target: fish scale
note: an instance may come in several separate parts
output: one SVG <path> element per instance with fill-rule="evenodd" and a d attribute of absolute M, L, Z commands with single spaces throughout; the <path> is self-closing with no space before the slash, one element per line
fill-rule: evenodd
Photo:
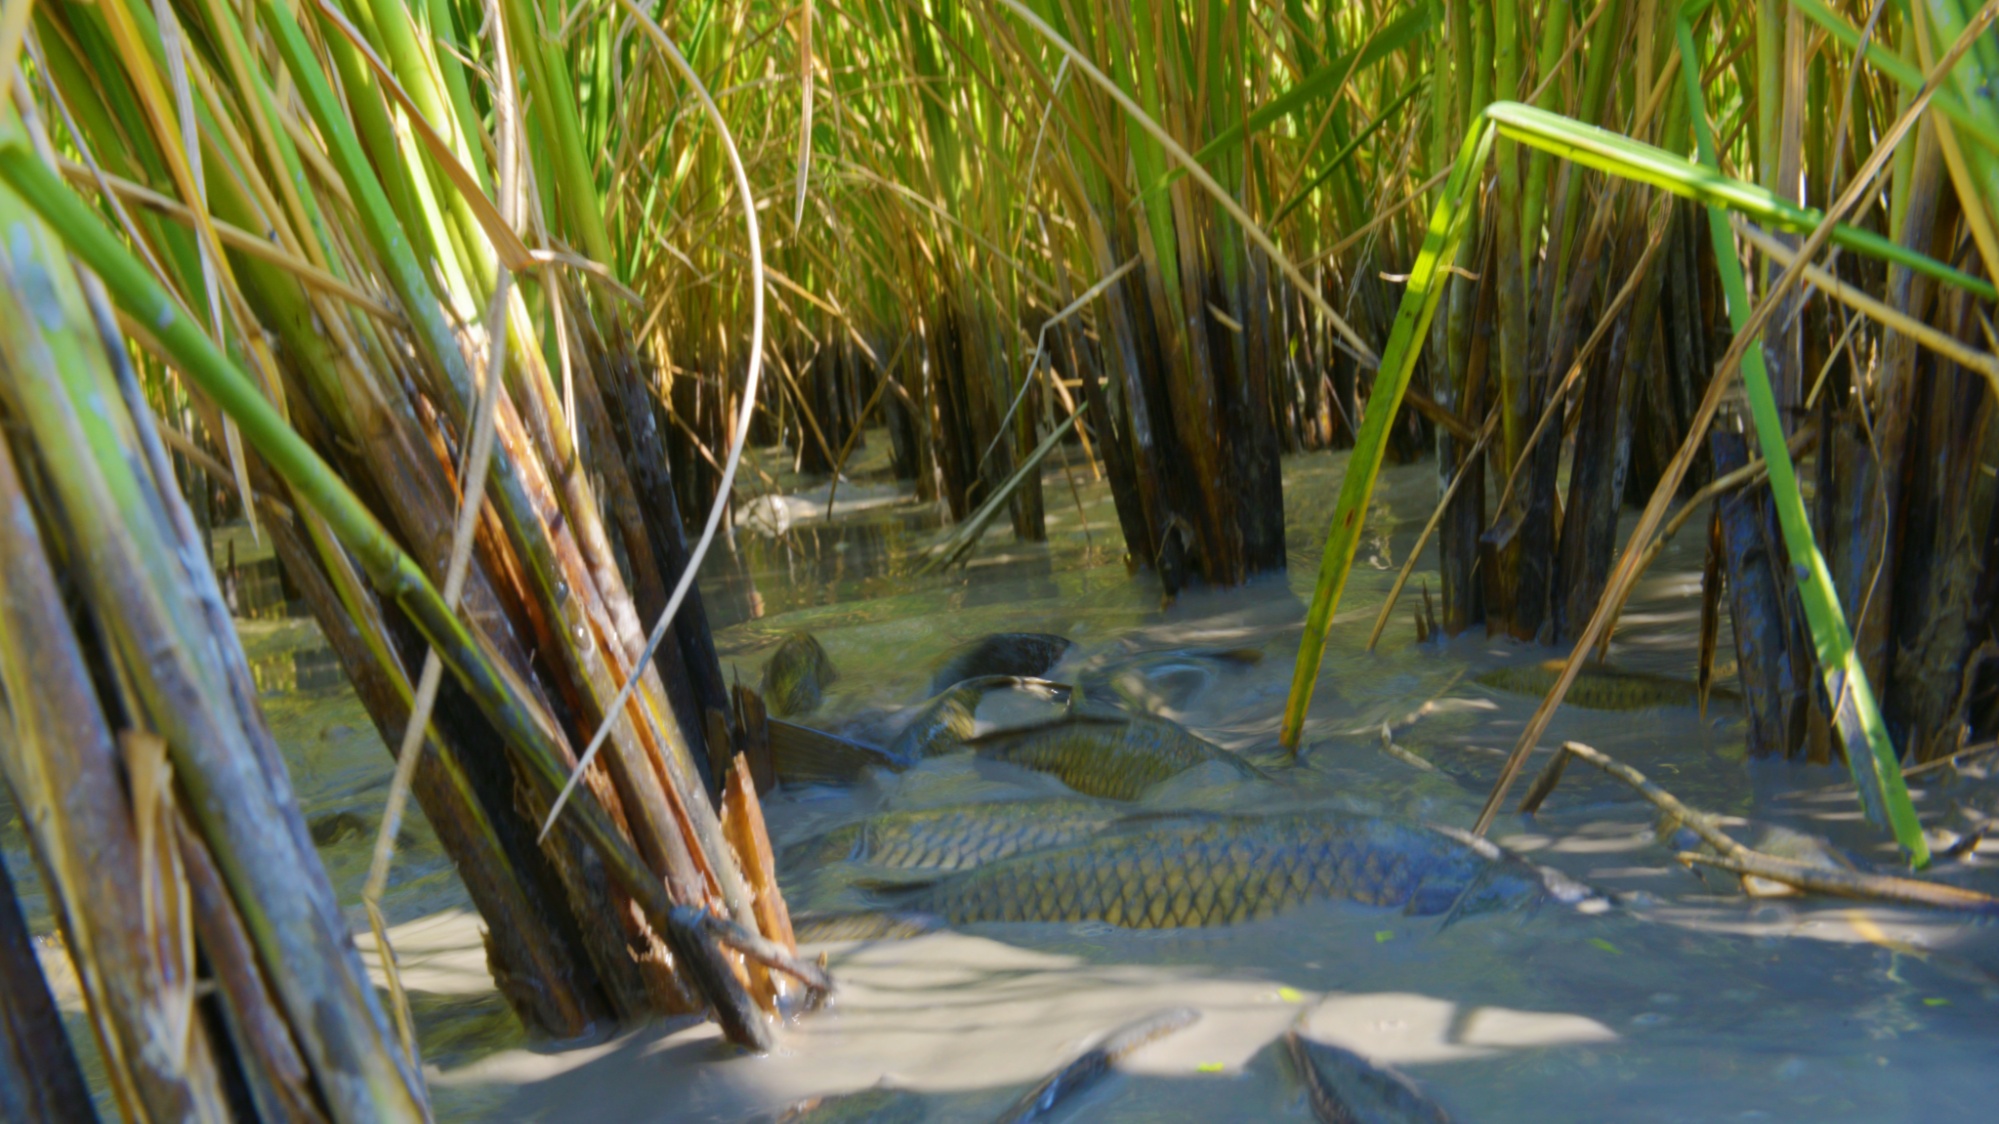
<path fill-rule="evenodd" d="M 1502 852 L 1481 850 L 1444 831 L 1416 824 L 1342 814 L 1320 813 L 1270 816 L 1203 816 L 1111 831 L 1082 844 L 1016 855 L 942 880 L 916 892 L 909 906 L 952 923 L 1099 921 L 1132 928 L 1203 927 L 1263 918 L 1309 901 L 1337 898 L 1429 915 L 1446 911 L 1475 882 L 1507 904 L 1570 894 L 1581 888 L 1559 886 L 1534 866 Z"/>
<path fill-rule="evenodd" d="M 953 871 L 967 869 L 1019 853 L 1071 845 L 1095 835 L 1129 813 L 1124 810 L 1092 801 L 1062 799 L 1050 800 L 978 803 L 885 813 L 836 830 L 806 845 L 819 863 L 847 861 L 900 869 Z"/>
<path fill-rule="evenodd" d="M 1076 791 L 1101 798 L 1130 801 L 1139 799 L 1149 788 L 1197 766 L 1217 761 L 1243 779 L 1261 778 L 1265 774 L 1235 754 L 1213 745 L 1166 720 L 1144 716 L 1123 717 L 1074 716 L 1054 722 L 985 735 L 967 742 L 980 756 L 1051 774 Z"/>
<path fill-rule="evenodd" d="M 1636 711 L 1669 707 L 1691 707 L 1699 704 L 1699 686 L 1689 680 L 1591 665 L 1582 669 L 1563 699 L 1566 704 L 1587 709 L 1615 711 Z M 1535 697 L 1545 696 L 1561 673 L 1564 663 L 1558 659 L 1529 665 L 1497 667 L 1478 675 L 1474 681 L 1493 689 Z M 1719 686 L 1712 688 L 1710 698 L 1732 701 L 1738 697 L 1734 692 Z"/>

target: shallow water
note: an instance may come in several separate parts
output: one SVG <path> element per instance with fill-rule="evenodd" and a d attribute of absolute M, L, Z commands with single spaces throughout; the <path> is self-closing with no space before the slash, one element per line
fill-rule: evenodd
<path fill-rule="evenodd" d="M 388 901 L 440 1119 L 736 1121 L 804 1098 L 889 1083 L 925 1094 L 932 1120 L 983 1120 L 1103 1032 L 1160 1009 L 1190 1004 L 1204 1013 L 1196 1026 L 1143 1048 L 1064 1118 L 1117 1121 L 1309 1119 L 1280 1039 L 1293 1026 L 1400 1068 L 1461 1120 L 1989 1120 L 1989 1063 L 1999 1045 L 1999 940 L 1993 927 L 1943 913 L 1808 899 L 1747 900 L 1731 876 L 1689 874 L 1655 838 L 1652 808 L 1595 771 L 1576 764 L 1538 817 L 1501 816 L 1495 839 L 1628 900 L 1601 917 L 1555 907 L 1454 923 L 1334 902 L 1227 929 L 1154 933 L 1093 925 L 989 925 L 906 940 L 824 946 L 840 988 L 831 1007 L 791 1025 L 771 1058 L 740 1055 L 705 1024 L 660 1026 L 566 1049 L 524 1043 L 486 980 L 476 918 L 427 830 L 411 831 Z M 864 463 L 825 521 L 826 488 L 762 500 L 703 578 L 723 661 L 751 683 L 784 633 L 812 629 L 841 673 L 808 723 L 885 741 L 950 648 L 991 631 L 1056 631 L 1078 642 L 1052 678 L 1111 677 L 1211 741 L 1277 767 L 1275 786 L 1229 784 L 1207 772 L 1182 777 L 1147 796 L 1146 807 L 1332 807 L 1468 826 L 1536 699 L 1479 685 L 1482 671 L 1546 659 L 1548 652 L 1477 636 L 1419 646 L 1410 619 L 1423 567 L 1374 654 L 1360 651 L 1384 594 L 1435 500 L 1430 465 L 1386 469 L 1328 650 L 1299 763 L 1285 766 L 1275 748 L 1277 724 L 1344 455 L 1319 455 L 1286 462 L 1289 574 L 1163 606 L 1153 580 L 1128 576 L 1107 490 L 1078 466 L 1074 492 L 1058 470 L 1047 478 L 1050 543 L 1022 545 L 995 529 L 963 572 L 918 577 L 912 552 L 937 535 L 935 520 Z M 1745 842 L 1771 824 L 1814 832 L 1863 862 L 1894 858 L 1860 819 L 1842 770 L 1747 762 L 1735 704 L 1716 703 L 1705 720 L 1692 708 L 1560 712 L 1545 741 L 1581 740 L 1635 766 L 1691 804 L 1730 816 Z M 364 712 L 342 688 L 296 691 L 274 672 L 270 711 L 304 802 L 344 903 L 356 901 L 389 762 Z M 1052 778 L 958 756 L 842 789 L 779 790 L 764 805 L 779 848 L 876 811 L 1062 794 Z M 1692 677 L 1700 562 L 1696 537 L 1669 547 L 1627 611 L 1612 657 L 1623 668 Z M 1928 822 L 1955 825 L 1995 810 L 1994 786 L 1970 770 L 1947 784 L 1934 774 L 1915 793 Z M 785 870 L 792 911 L 867 904 L 837 871 Z M 266 661 L 315 645 L 309 627 L 261 625 L 250 646 Z M 1939 868 L 1942 877 L 1999 892 L 1992 846 Z M 1147 659 L 1187 648 L 1258 649 L 1257 663 Z M 1033 706 L 994 697 L 980 717 L 1018 722 Z M 1384 722 L 1395 743 L 1436 767 L 1426 772 L 1381 749 Z M 19 875 L 18 830 L 9 826 L 8 861 Z"/>

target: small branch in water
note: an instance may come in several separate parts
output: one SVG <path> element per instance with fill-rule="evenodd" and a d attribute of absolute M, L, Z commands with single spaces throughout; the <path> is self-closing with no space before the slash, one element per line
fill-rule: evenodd
<path fill-rule="evenodd" d="M 1744 855 L 1715 855 L 1698 852 L 1680 852 L 1675 856 L 1685 863 L 1718 867 L 1740 874 L 1782 883 L 1804 890 L 1842 897 L 1879 900 L 1999 916 L 1999 899 L 1968 889 L 1916 879 L 1846 870 L 1835 867 L 1822 867 L 1748 850 Z"/>
<path fill-rule="evenodd" d="M 1710 866 L 1789 885 L 1800 890 L 1851 898 L 1871 899 L 1999 915 L 1999 898 L 1950 885 L 1909 878 L 1818 866 L 1760 852 L 1744 846 L 1722 831 L 1712 815 L 1689 807 L 1633 769 L 1582 743 L 1566 742 L 1539 775 L 1518 810 L 1533 814 L 1558 785 L 1567 760 L 1578 757 L 1630 786 L 1721 853 L 1712 855 L 1698 852 L 1677 852 L 1682 863 Z"/>
<path fill-rule="evenodd" d="M 1387 596 L 1365 647 L 1366 651 L 1372 651 L 1386 627 L 1398 599 L 1430 538 L 1435 532 L 1462 483 L 1481 469 L 1473 463 L 1494 430 L 1499 413 L 1491 411 L 1475 437 L 1473 445 L 1461 462 L 1460 467 L 1410 551 Z"/>
<path fill-rule="evenodd" d="M 1949 755 L 1903 769 L 1904 779 L 1940 769 L 1948 765 L 1961 763 L 1999 750 L 1999 741 L 1990 741 L 1965 748 Z"/>
<path fill-rule="evenodd" d="M 696 986 L 727 1040 L 754 1052 L 767 1053 L 773 1045 L 770 1029 L 714 938 L 706 911 L 692 906 L 676 906 L 667 914 L 664 934 L 681 973 Z"/>
<path fill-rule="evenodd" d="M 1436 766 L 1412 751 L 1395 743 L 1390 725 L 1385 721 L 1380 728 L 1380 744 L 1385 753 L 1419 770 L 1432 773 L 1441 772 Z"/>
<path fill-rule="evenodd" d="M 720 943 L 769 968 L 790 975 L 808 989 L 808 1007 L 815 1007 L 833 988 L 831 975 L 822 966 L 802 959 L 779 943 L 750 932 L 730 920 L 703 910 L 701 924 L 706 932 Z"/>

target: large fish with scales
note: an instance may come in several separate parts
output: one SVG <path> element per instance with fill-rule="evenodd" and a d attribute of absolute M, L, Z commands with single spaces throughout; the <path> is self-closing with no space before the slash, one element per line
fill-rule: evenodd
<path fill-rule="evenodd" d="M 962 680 L 922 704 L 885 750 L 890 756 L 911 763 L 930 757 L 964 750 L 965 741 L 973 736 L 976 728 L 976 711 L 988 693 L 1003 690 L 1017 691 L 1067 706 L 1073 697 L 1073 689 L 1068 685 L 1031 677 L 1008 675 L 989 675 Z"/>
<path fill-rule="evenodd" d="M 1586 886 L 1512 855 L 1486 840 L 1447 828 L 1343 813 L 1317 812 L 1261 816 L 1187 815 L 1141 818 L 1078 845 L 1020 854 L 940 879 L 896 899 L 896 907 L 956 925 L 990 922 L 1100 922 L 1128 928 L 1151 929 L 1220 926 L 1265 918 L 1309 902 L 1336 899 L 1404 910 L 1413 915 L 1465 915 L 1554 901 L 1575 905 L 1600 898 Z"/>
<path fill-rule="evenodd" d="M 1127 809 L 1086 800 L 1056 799 L 962 804 L 884 813 L 836 829 L 793 849 L 787 857 L 801 863 L 847 862 L 901 870 L 955 872 L 1026 852 L 1072 845 L 1094 836 L 1130 814 Z"/>
<path fill-rule="evenodd" d="M 1072 692 L 1066 685 L 1015 676 L 989 676 L 962 681 L 921 705 L 886 749 L 773 717 L 769 722 L 769 744 L 774 770 L 781 783 L 840 784 L 855 782 L 873 768 L 901 772 L 929 757 L 965 750 L 964 739 L 974 734 L 976 708 L 987 693 L 998 690 L 1016 690 L 1066 704 Z"/>
<path fill-rule="evenodd" d="M 982 757 L 1048 773 L 1082 794 L 1127 802 L 1141 798 L 1148 789 L 1185 771 L 1215 762 L 1243 780 L 1263 779 L 1266 774 L 1237 755 L 1205 741 L 1169 720 L 1142 715 L 1128 717 L 1077 714 L 1039 725 L 1004 730 L 968 740 L 964 744 Z"/>
<path fill-rule="evenodd" d="M 870 767 L 901 771 L 929 757 L 970 750 L 985 758 L 1051 774 L 1082 795 L 1125 801 L 1138 800 L 1155 785 L 1213 761 L 1226 772 L 1244 780 L 1265 779 L 1265 773 L 1237 755 L 1204 740 L 1169 720 L 1148 715 L 1070 714 L 1046 722 L 969 737 L 978 700 L 988 691 L 1005 688 L 1037 692 L 1059 701 L 1069 698 L 1064 685 L 1014 677 L 986 677 L 965 681 L 926 703 L 886 750 L 780 721 L 771 721 L 771 750 L 778 778 L 786 782 L 839 783 L 856 779 Z"/>

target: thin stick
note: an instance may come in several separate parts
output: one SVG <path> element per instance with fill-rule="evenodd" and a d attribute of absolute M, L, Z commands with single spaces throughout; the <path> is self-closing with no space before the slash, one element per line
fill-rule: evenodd
<path fill-rule="evenodd" d="M 631 0 L 618 1 L 693 87 L 716 128 L 735 175 L 737 190 L 743 204 L 751 267 L 752 329 L 744 391 L 727 461 L 707 521 L 670 598 L 624 684 L 604 712 L 605 718 L 549 811 L 537 840 L 545 839 L 572 792 L 623 715 L 625 705 L 651 663 L 710 546 L 725 512 L 750 425 L 762 365 L 765 281 L 754 194 L 728 125 L 700 78 L 661 27 Z"/>
<path fill-rule="evenodd" d="M 833 516 L 834 502 L 843 469 L 855 443 L 859 438 L 865 423 L 884 393 L 894 382 L 889 371 L 899 359 L 911 335 L 905 332 L 887 364 L 883 364 L 870 353 L 869 357 L 876 365 L 879 375 L 877 386 L 858 415 L 833 465 L 825 518 L 831 520 Z"/>
<path fill-rule="evenodd" d="M 1803 274 L 1803 268 L 1832 238 L 1837 224 L 1863 197 L 1909 129 L 1914 125 L 1947 69 L 1937 69 L 1925 84 L 1925 93 L 1914 100 L 1882 138 L 1873 154 L 1806 240 L 1794 260 L 1763 297 L 1714 370 L 1704 397 L 1688 427 L 1688 436 L 1660 479 L 1632 537 L 1633 542 L 1649 537 L 1660 524 L 1670 500 L 1684 478 L 1730 384 L 1738 376 L 1743 356 Z M 1474 825 L 1474 834 L 1484 834 L 1504 801 L 1508 790 L 1582 668 L 1584 651 L 1607 641 L 1613 617 L 1610 609 L 1624 598 L 1636 583 L 1638 555 L 1628 549 L 1613 573 L 1595 610 L 1553 685 L 1524 728 Z M 1956 62 L 1956 52 L 1946 62 Z"/>
<path fill-rule="evenodd" d="M 1151 118 L 1135 101 L 1048 24 L 1018 0 L 998 0 L 1064 54 L 1126 112 L 1133 122 L 1155 139 L 1241 228 L 1246 236 L 1271 257 L 1288 279 L 1301 291 L 1338 334 L 1338 344 L 1364 366 L 1371 369 L 1379 366 L 1379 358 L 1305 277 L 1291 260 L 1218 182 L 1167 131 Z"/>
<path fill-rule="evenodd" d="M 806 986 L 807 990 L 822 997 L 833 989 L 832 978 L 822 966 L 802 959 L 779 943 L 749 931 L 726 918 L 704 911 L 702 925 L 707 932 L 722 944 L 767 967 L 790 975 Z"/>
<path fill-rule="evenodd" d="M 1042 324 L 1037 335 L 1036 345 L 1020 390 L 1014 397 L 1008 409 L 996 427 L 995 435 L 977 463 L 981 470 L 1006 433 L 1007 427 L 1020 407 L 1033 383 L 1034 376 L 1042 367 L 1042 361 L 1046 351 L 1046 337 L 1049 329 L 1079 312 L 1140 264 L 1141 258 L 1136 255 L 1102 278 Z M 1058 381 L 1050 377 L 1051 383 Z"/>
<path fill-rule="evenodd" d="M 1555 418 L 1583 372 L 1584 365 L 1613 327 L 1618 316 L 1634 298 L 1656 255 L 1663 246 L 1666 227 L 1664 209 L 1659 209 L 1650 228 L 1650 240 L 1627 280 L 1600 317 L 1592 333 L 1574 356 L 1561 384 L 1551 395 L 1535 426 L 1523 444 L 1519 456 L 1511 467 L 1494 511 L 1504 512 L 1522 471 L 1539 441 Z"/>
<path fill-rule="evenodd" d="M 1632 584 L 1622 590 L 1609 619 L 1610 623 L 1596 649 L 1595 658 L 1600 661 L 1606 658 L 1609 640 L 1636 585 L 1636 578 L 1647 572 L 1666 546 L 1695 514 L 1706 504 L 1729 492 L 1761 483 L 1767 476 L 1767 465 L 1760 456 L 1755 456 L 1741 467 L 1713 480 L 1694 494 L 1646 545 L 1639 560 Z M 1818 432 L 1815 424 L 1807 424 L 1794 433 L 1788 443 L 1792 456 L 1799 456 L 1815 446 Z"/>
<path fill-rule="evenodd" d="M 1804 278 L 1814 287 L 1874 321 L 1904 334 L 1933 351 L 1979 373 L 1999 394 L 1999 357 L 1967 346 L 1951 336 L 1900 312 L 1888 305 L 1845 283 L 1827 270 L 1807 262 L 1803 267 Z M 1737 217 L 1733 223 L 1736 233 L 1755 248 L 1788 268 L 1797 256 L 1781 243 L 1753 225 Z"/>
<path fill-rule="evenodd" d="M 1365 652 L 1372 651 L 1386 627 L 1396 603 L 1425 547 L 1465 479 L 1483 470 L 1475 462 L 1494 429 L 1498 416 L 1496 410 L 1489 413 L 1474 442 L 1408 555 L 1387 596 L 1364 648 Z"/>
<path fill-rule="evenodd" d="M 421 1066 L 413 1019 L 381 906 L 410 789 L 440 685 L 444 666 L 435 646 L 428 647 L 397 755 L 396 765 L 374 846 L 369 873 L 361 895 L 390 992 L 397 1031 L 413 1069 Z M 446 610 L 456 612 L 467 580 L 473 544 L 482 512 L 496 435 L 496 412 L 502 394 L 508 350 L 506 325 L 513 293 L 513 273 L 503 262 L 497 264 L 494 290 L 484 322 L 488 338 L 486 380 L 477 403 L 472 439 L 459 479 L 462 496 L 442 593 Z M 502 79 L 495 84 L 503 221 L 514 223 L 518 153 L 514 97 L 504 35 L 494 39 Z"/>
<path fill-rule="evenodd" d="M 1790 885 L 1801 890 L 1851 898 L 1882 900 L 1999 915 L 1999 898 L 1945 884 L 1809 864 L 1760 852 L 1742 845 L 1722 831 L 1712 815 L 1687 806 L 1633 768 L 1613 760 L 1592 747 L 1576 742 L 1565 742 L 1520 805 L 1523 812 L 1534 812 L 1552 792 L 1569 757 L 1581 759 L 1635 789 L 1657 807 L 1689 828 L 1720 853 L 1680 852 L 1675 856 L 1685 863 L 1713 866 Z"/>
<path fill-rule="evenodd" d="M 1908 778 L 1940 769 L 1946 766 L 1988 754 L 1999 749 L 1999 741 L 1989 741 L 1979 745 L 1965 748 L 1947 756 L 1912 766 L 1903 770 L 1903 777 Z"/>
<path fill-rule="evenodd" d="M 1999 916 L 1999 899 L 1974 891 L 1940 883 L 1817 866 L 1749 850 L 1746 856 L 1726 856 L 1695 852 L 1676 853 L 1681 862 L 1714 867 L 1789 885 L 1801 890 L 1848 898 L 1879 900 Z"/>

